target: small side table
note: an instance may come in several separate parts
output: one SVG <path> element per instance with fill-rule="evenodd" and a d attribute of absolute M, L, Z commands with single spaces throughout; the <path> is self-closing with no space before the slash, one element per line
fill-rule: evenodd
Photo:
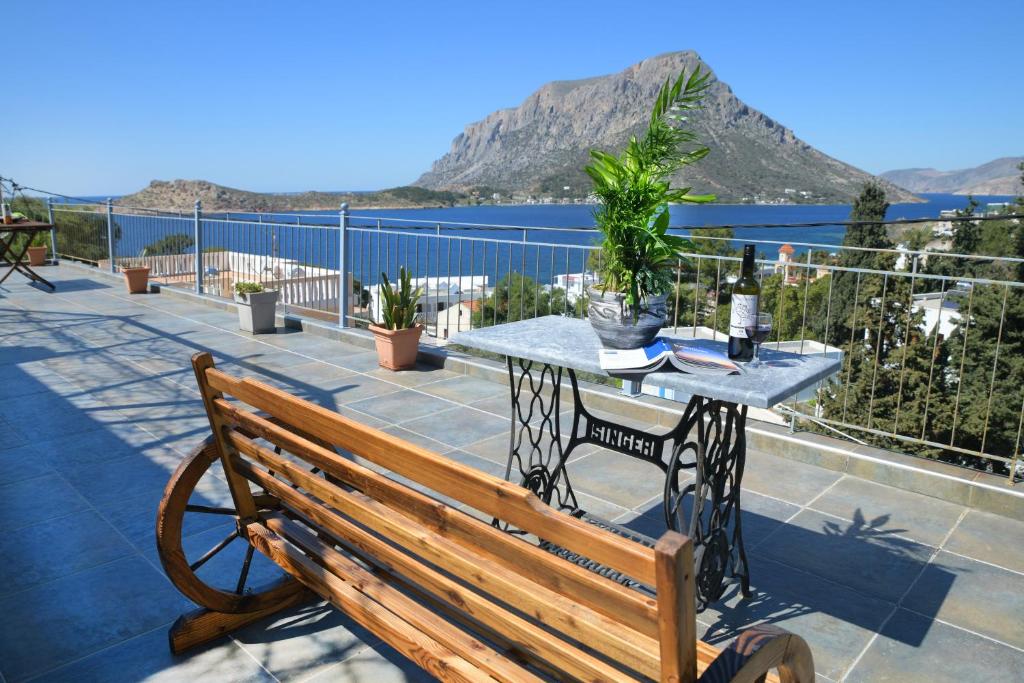
<path fill-rule="evenodd" d="M 7 263 L 0 263 L 10 267 L 0 280 L 1 285 L 15 271 L 19 272 L 31 281 L 40 283 L 48 287 L 53 291 L 55 286 L 37 273 L 23 260 L 34 236 L 42 232 L 48 232 L 54 228 L 52 224 L 33 221 L 24 221 L 16 223 L 6 224 L 0 223 L 0 259 L 5 259 Z M 16 253 L 13 245 L 18 235 L 27 235 L 20 253 Z"/>
<path fill-rule="evenodd" d="M 740 581 L 744 596 L 749 596 L 749 574 L 743 542 L 740 514 L 741 486 L 746 453 L 745 423 L 748 406 L 767 408 L 785 400 L 839 370 L 840 360 L 819 356 L 806 356 L 761 348 L 762 367 L 738 375 L 712 376 L 663 371 L 645 375 L 644 383 L 691 397 L 677 426 L 664 435 L 655 435 L 591 415 L 581 401 L 576 371 L 607 375 L 599 366 L 598 351 L 603 347 L 588 321 L 557 316 L 549 316 L 458 333 L 450 343 L 506 356 L 511 394 L 511 435 L 506 478 L 534 491 L 544 502 L 579 516 L 594 519 L 580 508 L 566 469 L 567 460 L 577 445 L 594 444 L 652 464 L 664 473 L 663 511 L 668 528 L 687 533 L 695 544 L 697 607 L 700 611 L 723 595 L 727 574 Z M 563 448 L 559 412 L 563 369 L 568 373 L 575 406 L 567 442 Z M 686 339 L 689 344 L 725 351 L 725 342 Z M 684 471 L 694 470 L 694 480 L 681 486 Z M 681 508 L 687 494 L 694 494 L 689 512 Z"/>

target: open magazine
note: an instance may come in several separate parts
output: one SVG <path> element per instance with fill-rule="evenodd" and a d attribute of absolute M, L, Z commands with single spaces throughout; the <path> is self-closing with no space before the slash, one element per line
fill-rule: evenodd
<path fill-rule="evenodd" d="M 659 337 L 646 347 L 626 350 L 604 349 L 599 350 L 599 361 L 602 369 L 612 374 L 646 374 L 660 369 L 667 364 L 685 373 L 708 375 L 720 375 L 739 374 L 743 372 L 739 365 L 730 360 L 726 354 L 709 349 L 687 344 L 681 341 Z"/>

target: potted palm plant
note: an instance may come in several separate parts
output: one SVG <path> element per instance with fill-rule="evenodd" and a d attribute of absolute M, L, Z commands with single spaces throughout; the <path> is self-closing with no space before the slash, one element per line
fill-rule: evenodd
<path fill-rule="evenodd" d="M 239 281 L 234 284 L 234 297 L 237 304 L 240 330 L 255 334 L 276 332 L 276 305 L 279 294 L 277 290 L 267 290 L 259 283 L 247 281 Z"/>
<path fill-rule="evenodd" d="M 380 290 L 381 303 L 380 307 L 381 325 L 371 324 L 369 328 L 374 335 L 376 349 L 380 366 L 393 370 L 409 369 L 415 366 L 418 352 L 418 344 L 422 331 L 422 326 L 415 323 L 417 304 L 422 294 L 422 288 L 413 289 L 409 272 L 403 266 L 400 270 L 397 287 L 393 286 L 385 273 L 381 273 L 382 283 Z"/>
<path fill-rule="evenodd" d="M 589 288 L 588 316 L 593 327 L 605 346 L 616 348 L 636 348 L 648 344 L 662 328 L 666 315 L 666 298 L 673 285 L 672 271 L 680 252 L 693 246 L 689 240 L 669 233 L 669 203 L 706 203 L 714 200 L 716 196 L 690 194 L 691 187 L 672 188 L 670 177 L 682 168 L 708 155 L 708 148 L 697 143 L 696 135 L 685 127 L 688 111 L 697 109 L 709 85 L 710 72 L 704 72 L 698 67 L 688 77 L 684 70 L 675 80 L 667 79 L 659 91 L 646 132 L 642 138 L 632 137 L 620 155 L 591 149 L 591 164 L 584 169 L 593 181 L 593 192 L 602 203 L 595 213 L 596 225 L 601 234 L 599 284 Z"/>
<path fill-rule="evenodd" d="M 130 294 L 148 293 L 148 280 L 150 269 L 142 259 L 126 259 L 120 263 L 120 268 L 124 276 L 127 289 Z"/>

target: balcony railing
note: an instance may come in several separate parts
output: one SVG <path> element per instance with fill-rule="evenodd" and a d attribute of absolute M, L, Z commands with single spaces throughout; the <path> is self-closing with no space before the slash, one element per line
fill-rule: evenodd
<path fill-rule="evenodd" d="M 770 343 L 800 353 L 834 354 L 843 360 L 840 372 L 816 390 L 774 410 L 797 426 L 842 434 L 850 438 L 1019 478 L 1024 398 L 1024 259 L 936 251 L 848 247 L 814 242 L 814 226 L 807 226 L 808 241 L 785 244 L 772 238 L 773 226 L 762 226 L 764 238 L 744 241 L 757 244 L 763 308 L 774 313 L 775 327 Z M 405 266 L 424 289 L 421 317 L 427 332 L 441 343 L 458 331 L 550 314 L 586 317 L 586 287 L 594 282 L 601 265 L 594 230 L 431 222 L 333 213 L 320 215 L 205 214 L 197 207 L 193 214 L 99 205 L 52 205 L 59 255 L 112 269 L 129 259 L 149 264 L 153 281 L 228 298 L 234 282 L 249 279 L 280 290 L 284 311 L 354 326 L 375 318 L 381 272 L 393 277 Z M 675 333 L 724 339 L 729 315 L 729 289 L 739 267 L 735 240 L 720 227 L 689 230 L 696 249 L 680 255 L 675 268 L 676 285 L 669 303 L 669 324 Z M 1013 217 L 951 219 L 976 226 L 983 221 L 1016 221 Z"/>

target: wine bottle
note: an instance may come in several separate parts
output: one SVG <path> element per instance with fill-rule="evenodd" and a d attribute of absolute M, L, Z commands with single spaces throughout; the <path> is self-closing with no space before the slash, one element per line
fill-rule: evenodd
<path fill-rule="evenodd" d="M 746 328 L 756 325 L 761 287 L 754 277 L 754 268 L 755 248 L 753 244 L 744 245 L 741 275 L 732 288 L 729 332 L 728 355 L 731 360 L 746 361 L 752 360 L 754 353 L 754 343 L 747 335 Z"/>

